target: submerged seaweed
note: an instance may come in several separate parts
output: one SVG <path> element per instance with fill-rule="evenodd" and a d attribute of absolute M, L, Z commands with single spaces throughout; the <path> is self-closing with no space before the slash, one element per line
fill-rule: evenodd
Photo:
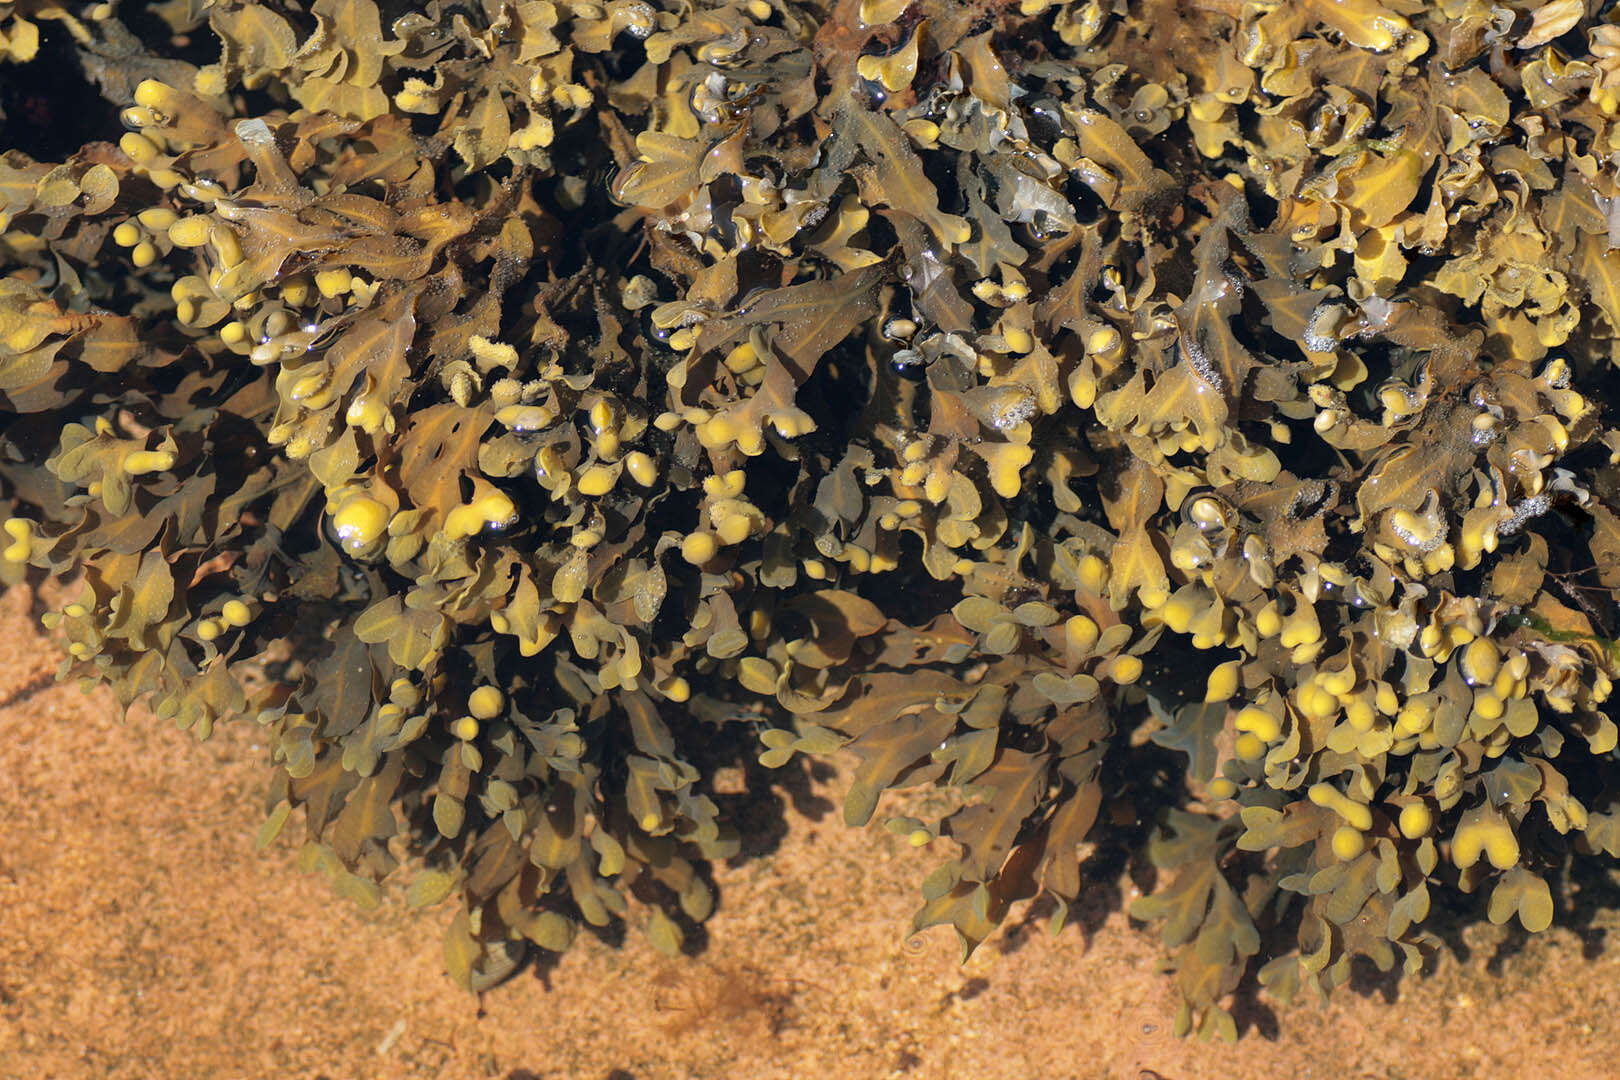
<path fill-rule="evenodd" d="M 304 809 L 303 864 L 368 906 L 408 856 L 410 904 L 456 900 L 445 959 L 465 986 L 491 986 L 533 945 L 564 949 L 578 927 L 634 918 L 668 952 L 715 902 L 701 863 L 738 852 L 701 766 L 716 739 L 755 738 L 764 765 L 848 750 L 858 761 L 843 817 L 862 827 L 896 786 L 951 788 L 949 811 L 887 826 L 949 853 L 926 880 L 914 926 L 951 925 L 971 952 L 1021 899 L 1053 897 L 1059 929 L 1099 846 L 1136 844 L 1160 879 L 1132 913 L 1161 927 L 1189 1030 L 1235 1035 L 1224 1000 L 1248 976 L 1280 997 L 1342 985 L 1355 955 L 1415 972 L 1439 942 L 1425 927 L 1433 894 L 1485 892 L 1487 918 L 1545 929 L 1570 860 L 1620 855 L 1612 681 L 1620 662 L 1620 437 L 1601 412 L 1620 350 L 1620 232 L 1614 220 L 1620 29 L 1574 2 L 1027 0 L 1015 7 L 887 0 L 431 4 L 388 21 L 373 0 L 172 0 L 132 33 L 114 5 L 0 4 L 0 50 L 25 80 L 47 46 L 71 53 L 129 129 L 52 163 L 13 145 L 0 161 L 0 498 L 7 511 L 0 578 L 80 573 L 84 594 L 51 616 L 77 672 L 205 736 L 221 720 L 256 717 L 274 748 L 264 843 Z"/>

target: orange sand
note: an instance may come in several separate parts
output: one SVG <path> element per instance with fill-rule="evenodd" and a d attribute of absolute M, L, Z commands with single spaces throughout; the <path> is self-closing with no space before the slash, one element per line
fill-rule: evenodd
<path fill-rule="evenodd" d="M 266 853 L 252 850 L 266 768 L 253 724 L 234 724 L 204 744 L 140 712 L 124 723 L 106 692 L 85 696 L 72 684 L 27 691 L 58 664 L 58 651 L 31 628 L 25 590 L 12 590 L 0 605 L 0 927 L 0 1079 L 497 1078 L 501 1080 L 826 1077 L 1154 1079 L 1318 1077 L 1422 1078 L 1620 1075 L 1620 953 L 1605 938 L 1620 919 L 1604 911 L 1579 935 L 1563 927 L 1529 940 L 1483 925 L 1465 931 L 1466 959 L 1447 951 L 1430 977 L 1366 990 L 1274 1012 L 1262 1004 L 1239 1012 L 1248 1030 L 1236 1047 L 1172 1038 L 1172 997 L 1156 971 L 1155 939 L 1131 927 L 1104 885 L 1087 934 L 1073 925 L 1054 941 L 1040 922 L 1007 928 L 961 966 L 950 930 L 904 935 L 929 858 L 880 829 L 847 830 L 836 811 L 846 777 L 815 786 L 809 817 L 788 805 L 788 834 L 770 854 L 716 871 L 721 901 L 697 961 L 667 961 L 634 934 L 618 949 L 585 935 L 570 953 L 475 1000 L 442 976 L 438 939 L 446 910 L 409 911 L 395 890 L 377 913 L 363 913 L 293 867 L 298 822 Z"/>

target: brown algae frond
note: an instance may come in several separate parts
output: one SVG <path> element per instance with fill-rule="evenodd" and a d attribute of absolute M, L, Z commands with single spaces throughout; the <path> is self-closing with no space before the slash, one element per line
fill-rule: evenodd
<path fill-rule="evenodd" d="M 255 717 L 273 746 L 265 843 L 304 808 L 304 865 L 367 905 L 412 855 L 411 904 L 456 901 L 444 951 L 453 977 L 481 989 L 510 973 L 528 945 L 564 949 L 579 925 L 634 920 L 671 953 L 714 904 L 701 864 L 739 850 L 708 791 L 717 730 L 749 742 L 766 766 L 846 749 L 858 761 L 843 817 L 865 826 L 894 786 L 948 786 L 950 809 L 888 826 L 941 854 L 914 926 L 952 925 L 971 952 L 1017 902 L 1045 892 L 1063 915 L 1085 887 L 1091 851 L 1130 846 L 1161 872 L 1133 913 L 1161 926 L 1182 1000 L 1179 1030 L 1234 1036 L 1225 996 L 1250 977 L 1279 997 L 1342 985 L 1355 955 L 1414 972 L 1439 941 L 1424 925 L 1437 892 L 1484 892 L 1487 918 L 1547 927 L 1567 860 L 1620 854 L 1612 683 L 1620 657 L 1620 432 L 1604 427 L 1620 340 L 1620 265 L 1611 218 L 1620 25 L 1580 4 L 1028 2 L 1000 12 L 927 1 L 428 5 L 387 22 L 373 1 L 218 2 L 156 7 L 174 35 L 219 40 L 219 60 L 199 66 L 128 32 L 112 3 L 75 16 L 52 4 L 0 4 L 0 55 L 39 65 L 41 20 L 54 20 L 123 120 L 61 162 L 0 153 L 0 580 L 81 573 L 84 595 L 50 617 L 79 673 L 206 736 L 219 721 Z M 1262 936 L 1295 946 L 1256 966 Z"/>

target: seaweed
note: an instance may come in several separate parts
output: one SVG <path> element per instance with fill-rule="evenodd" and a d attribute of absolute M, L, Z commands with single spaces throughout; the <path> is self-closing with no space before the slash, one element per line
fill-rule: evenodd
<path fill-rule="evenodd" d="M 913 926 L 951 925 L 971 953 L 1018 903 L 1045 894 L 1060 929 L 1100 846 L 1129 846 L 1160 879 L 1132 911 L 1160 928 L 1183 1003 L 1178 1029 L 1235 1038 L 1229 995 L 1256 983 L 1281 997 L 1343 985 L 1355 956 L 1416 972 L 1439 941 L 1425 926 L 1433 897 L 1480 893 L 1485 918 L 1546 928 L 1569 860 L 1620 855 L 1614 772 L 1620 432 L 1606 427 L 1620 325 L 1611 145 L 1620 97 L 1620 25 L 1588 4 L 1170 3 L 1165 0 L 1031 0 L 1007 9 L 900 0 L 443 4 L 386 17 L 374 0 L 163 3 L 136 35 L 109 3 L 80 16 L 49 2 L 0 4 L 0 56 L 20 81 L 69 48 L 126 126 L 51 162 L 18 145 L 0 153 L 0 581 L 78 575 L 81 594 L 46 616 L 68 652 L 60 676 L 99 680 L 203 737 L 228 720 L 256 720 L 271 748 L 264 845 L 304 811 L 303 865 L 358 902 L 450 903 L 446 969 L 470 989 L 490 988 L 537 949 L 631 920 L 672 954 L 715 906 L 701 864 L 741 850 L 711 791 L 716 746 L 778 768 L 799 754 L 853 758 L 846 823 L 881 823 L 940 855 Z M 884 817 L 889 791 L 947 788 L 934 809 Z M 184 44 L 212 35 L 217 62 Z"/>

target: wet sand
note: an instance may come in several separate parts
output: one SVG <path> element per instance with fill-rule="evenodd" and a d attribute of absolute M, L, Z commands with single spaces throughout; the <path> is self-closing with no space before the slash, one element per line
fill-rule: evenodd
<path fill-rule="evenodd" d="M 1244 1036 L 1235 1047 L 1172 1037 L 1173 996 L 1157 971 L 1157 939 L 1131 925 L 1118 906 L 1130 883 L 1102 883 L 1091 906 L 1057 938 L 1019 913 L 964 966 L 948 928 L 906 938 L 918 884 L 936 859 L 880 829 L 847 830 L 836 813 L 848 771 L 780 793 L 785 833 L 768 853 L 715 871 L 721 901 L 696 959 L 669 961 L 633 933 L 617 948 L 584 934 L 573 950 L 476 999 L 443 976 L 438 938 L 447 910 L 409 911 L 396 884 L 379 910 L 365 914 L 292 865 L 302 830 L 296 819 L 265 853 L 253 850 L 267 769 L 253 724 L 231 724 L 204 744 L 139 710 L 123 722 L 109 693 L 49 682 L 61 654 L 31 626 L 24 590 L 0 595 L 0 1075 L 3 1079 L 424 1078 L 470 1080 L 855 1077 L 1172 1080 L 1333 1077 L 1429 1080 L 1555 1075 L 1574 1079 L 1620 1076 L 1620 952 L 1615 911 L 1588 912 L 1578 933 L 1563 910 L 1553 930 L 1528 940 L 1488 925 L 1469 925 L 1425 979 L 1376 980 L 1321 1006 L 1243 1007 Z"/>

